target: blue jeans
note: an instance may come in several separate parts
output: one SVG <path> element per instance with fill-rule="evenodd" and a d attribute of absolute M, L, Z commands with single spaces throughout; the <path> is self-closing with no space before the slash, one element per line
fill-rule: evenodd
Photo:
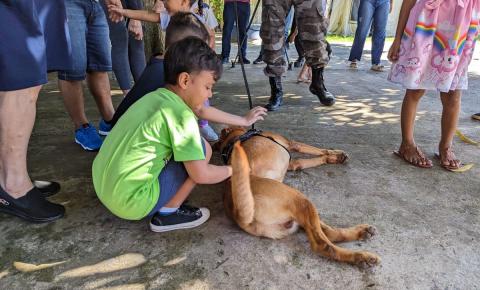
<path fill-rule="evenodd" d="M 349 57 L 349 61 L 357 60 L 361 60 L 363 50 L 366 38 L 367 37 L 373 21 L 372 52 L 372 65 L 380 64 L 386 36 L 386 28 L 390 7 L 390 0 L 361 0 L 358 12 L 358 16 L 357 27 L 354 40 Z"/>
<path fill-rule="evenodd" d="M 155 206 L 148 215 L 149 216 L 153 215 L 161 209 L 164 206 L 173 198 L 180 188 L 185 182 L 189 176 L 183 162 L 178 162 L 174 160 L 173 155 L 162 170 L 158 178 L 160 186 L 160 193 L 159 198 Z M 206 146 L 202 137 L 202 145 L 204 154 L 206 154 Z"/>
<path fill-rule="evenodd" d="M 128 90 L 132 88 L 132 75 L 135 82 L 139 79 L 146 65 L 146 63 L 143 40 L 137 40 L 128 30 L 128 22 L 124 20 L 117 23 L 113 22 L 108 19 L 108 24 L 110 32 L 109 34 L 111 43 L 111 50 L 113 71 L 119 85 L 122 90 Z M 102 5 L 107 13 L 107 9 L 103 0 Z"/>
<path fill-rule="evenodd" d="M 235 2 L 225 2 L 224 7 L 223 15 L 224 23 L 222 37 L 222 58 L 227 58 L 230 56 L 231 44 L 231 36 L 234 24 L 236 21 L 235 6 Z M 238 17 L 239 21 L 238 25 L 240 34 L 240 42 L 245 36 L 247 27 L 250 15 L 250 4 L 242 2 L 237 2 Z M 245 59 L 246 58 L 247 38 L 243 43 L 241 50 L 242 57 Z"/>
<path fill-rule="evenodd" d="M 93 71 L 112 71 L 109 30 L 105 13 L 100 3 L 94 0 L 66 0 L 65 2 L 69 29 L 72 47 L 72 58 L 73 64 L 71 70 L 59 71 L 58 78 L 62 80 L 72 81 L 83 80 L 86 78 L 86 72 Z"/>

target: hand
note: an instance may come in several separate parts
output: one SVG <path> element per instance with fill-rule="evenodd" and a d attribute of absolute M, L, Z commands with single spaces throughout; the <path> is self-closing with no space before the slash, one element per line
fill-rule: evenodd
<path fill-rule="evenodd" d="M 387 57 L 390 62 L 395 63 L 399 58 L 400 47 L 401 41 L 396 39 L 395 39 L 390 48 L 388 52 L 388 53 Z"/>
<path fill-rule="evenodd" d="M 250 110 L 244 117 L 245 123 L 243 126 L 249 126 L 260 120 L 264 120 L 264 116 L 268 115 L 267 114 L 267 109 L 263 107 L 257 106 Z"/>
<path fill-rule="evenodd" d="M 111 21 L 117 23 L 124 20 L 124 19 L 123 15 L 124 11 L 122 4 L 120 0 L 106 0 L 107 8 L 108 6 L 109 17 Z"/>
<path fill-rule="evenodd" d="M 165 10 L 164 3 L 162 0 L 157 0 L 154 5 L 152 9 L 155 13 L 160 13 Z"/>
<path fill-rule="evenodd" d="M 143 31 L 141 21 L 137 20 L 130 19 L 128 26 L 128 31 L 134 36 L 136 40 L 142 40 L 143 38 Z"/>

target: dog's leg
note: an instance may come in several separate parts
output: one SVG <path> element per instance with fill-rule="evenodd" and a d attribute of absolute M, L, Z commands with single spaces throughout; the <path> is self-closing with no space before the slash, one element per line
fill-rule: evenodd
<path fill-rule="evenodd" d="M 348 155 L 344 151 L 340 150 L 331 150 L 319 148 L 299 142 L 293 141 L 289 141 L 289 147 L 288 149 L 292 152 L 298 152 L 304 154 L 319 156 L 328 156 L 330 163 L 336 163 L 340 164 L 345 162 L 348 158 Z"/>
<path fill-rule="evenodd" d="M 309 159 L 294 159 L 290 160 L 288 170 L 300 170 L 313 167 L 319 166 L 328 163 L 328 156 L 320 156 L 322 157 L 318 157 Z"/>
<path fill-rule="evenodd" d="M 323 231 L 326 235 L 329 240 L 333 242 L 346 242 L 358 240 L 365 240 L 369 239 L 375 235 L 376 231 L 374 227 L 367 224 L 361 224 L 353 227 L 347 228 L 333 228 L 329 226 L 320 220 L 321 227 Z"/>
<path fill-rule="evenodd" d="M 312 203 L 306 199 L 300 199 L 296 201 L 297 212 L 296 210 L 296 217 L 300 225 L 304 228 L 306 232 L 313 250 L 323 256 L 342 262 L 346 262 L 357 265 L 361 267 L 372 267 L 380 262 L 380 258 L 375 254 L 364 251 L 354 251 L 339 247 L 333 244 L 322 230 L 320 219 L 316 210 Z"/>

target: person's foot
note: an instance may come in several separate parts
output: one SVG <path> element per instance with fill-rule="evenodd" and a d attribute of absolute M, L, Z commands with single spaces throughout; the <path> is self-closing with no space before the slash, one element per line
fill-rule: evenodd
<path fill-rule="evenodd" d="M 480 113 L 475 113 L 477 114 L 473 114 L 471 117 L 472 119 L 480 121 Z"/>
<path fill-rule="evenodd" d="M 103 136 L 107 136 L 110 132 L 112 128 L 113 127 L 104 120 L 102 118 L 99 123 L 99 126 L 98 133 Z"/>
<path fill-rule="evenodd" d="M 263 57 L 264 56 L 260 55 L 253 61 L 253 64 L 259 64 L 263 63 Z"/>
<path fill-rule="evenodd" d="M 444 168 L 448 170 L 453 170 L 458 169 L 460 168 L 462 164 L 460 160 L 456 158 L 456 157 L 452 150 L 452 147 L 447 147 L 449 148 L 439 150 L 438 158 L 440 159 L 440 165 Z"/>
<path fill-rule="evenodd" d="M 384 66 L 379 64 L 374 64 L 371 66 L 371 70 L 377 72 L 383 72 L 384 70 Z"/>
<path fill-rule="evenodd" d="M 202 137 L 204 138 L 209 142 L 215 142 L 219 140 L 219 136 L 218 135 L 211 126 L 207 124 L 208 125 L 202 126 L 200 128 L 200 132 Z"/>
<path fill-rule="evenodd" d="M 228 64 L 229 62 L 229 58 L 228 57 L 224 57 L 223 59 L 222 57 L 222 64 Z"/>
<path fill-rule="evenodd" d="M 358 68 L 358 64 L 357 60 L 352 60 L 351 62 L 350 60 L 349 68 L 352 69 L 356 69 Z"/>
<path fill-rule="evenodd" d="M 243 63 L 246 64 L 250 64 L 251 63 L 249 59 L 248 61 L 248 59 L 244 57 L 243 59 Z M 240 64 L 240 59 L 239 62 Z"/>
<path fill-rule="evenodd" d="M 275 111 L 279 109 L 279 108 L 283 103 L 283 90 L 282 86 L 281 77 L 269 77 L 269 81 L 271 89 L 271 95 L 269 101 L 269 103 L 264 107 L 269 111 Z"/>
<path fill-rule="evenodd" d="M 167 215 L 161 215 L 157 213 L 153 216 L 150 222 L 150 229 L 154 232 L 164 232 L 176 230 L 180 229 L 184 229 L 193 228 L 199 226 L 204 223 L 208 220 L 210 216 L 210 211 L 206 208 L 198 208 L 183 204 L 174 213 Z"/>
<path fill-rule="evenodd" d="M 83 124 L 80 128 L 75 131 L 75 142 L 80 145 L 84 149 L 88 151 L 98 151 L 100 148 L 103 142 L 98 133 L 95 127 L 91 124 Z"/>
<path fill-rule="evenodd" d="M 56 182 L 52 181 L 33 181 L 33 185 L 41 192 L 44 197 L 52 196 L 60 191 L 60 184 Z"/>
<path fill-rule="evenodd" d="M 41 223 L 44 222 L 50 222 L 58 219 L 64 216 L 65 208 L 61 205 L 49 202 L 39 190 L 38 188 L 34 187 L 23 196 L 17 199 L 13 198 L 0 187 L 0 212 L 1 212 L 16 216 L 28 221 Z"/>
<path fill-rule="evenodd" d="M 297 68 L 302 67 L 304 65 L 305 59 L 304 57 L 299 57 L 294 63 L 294 67 Z"/>
<path fill-rule="evenodd" d="M 431 168 L 432 166 L 432 161 L 426 157 L 424 153 L 414 144 L 410 145 L 404 144 L 402 144 L 399 149 L 399 150 L 394 152 L 395 154 L 403 159 L 412 165 L 422 168 Z"/>
<path fill-rule="evenodd" d="M 322 67 L 316 66 L 318 67 L 312 67 L 312 81 L 310 86 L 309 89 L 311 93 L 316 95 L 319 99 L 320 103 L 326 106 L 331 106 L 335 104 L 335 96 L 327 90 L 325 85 L 323 76 L 324 68 Z"/>

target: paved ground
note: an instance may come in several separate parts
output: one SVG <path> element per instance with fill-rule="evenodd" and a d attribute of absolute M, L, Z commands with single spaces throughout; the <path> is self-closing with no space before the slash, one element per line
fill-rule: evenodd
<path fill-rule="evenodd" d="M 254 237 L 247 234 L 226 218 L 222 206 L 223 185 L 200 186 L 191 197 L 192 203 L 209 207 L 212 213 L 211 221 L 196 230 L 157 234 L 149 232 L 146 221 L 128 222 L 114 217 L 100 204 L 92 188 L 90 167 L 95 154 L 84 152 L 73 141 L 72 126 L 65 112 L 55 82 L 46 85 L 39 100 L 37 121 L 30 147 L 29 163 L 31 175 L 37 179 L 55 179 L 62 183 L 62 191 L 51 199 L 66 205 L 67 217 L 52 224 L 33 225 L 0 214 L 0 289 L 321 289 L 480 289 L 480 255 L 478 251 L 480 232 L 479 148 L 455 140 L 456 153 L 463 160 L 478 165 L 464 174 L 447 173 L 436 164 L 432 170 L 422 170 L 407 165 L 391 154 L 400 142 L 399 113 L 403 92 L 400 88 L 387 82 L 385 73 L 371 73 L 366 62 L 355 72 L 347 69 L 344 60 L 348 52 L 348 45 L 334 45 L 335 55 L 326 74 L 328 88 L 339 96 L 337 104 L 330 108 L 322 107 L 303 84 L 295 84 L 296 72 L 289 72 L 285 80 L 286 105 L 279 112 L 273 113 L 258 128 L 277 131 L 291 138 L 321 147 L 328 147 L 346 150 L 351 158 L 348 164 L 337 166 L 330 165 L 289 174 L 285 181 L 305 193 L 315 204 L 325 221 L 334 226 L 348 226 L 358 223 L 369 223 L 376 226 L 379 234 L 370 241 L 343 245 L 352 249 L 367 249 L 382 256 L 382 264 L 373 271 L 363 271 L 352 266 L 333 262 L 312 253 L 304 233 L 300 232 L 280 241 Z M 421 101 L 416 131 L 417 142 L 431 157 L 439 140 L 441 104 L 433 91 Z M 212 104 L 226 111 L 244 113 L 248 106 L 239 66 L 234 69 L 227 68 L 224 77 L 218 85 Z M 478 56 L 472 68 L 470 89 L 464 96 L 459 128 L 466 134 L 480 140 L 480 125 L 469 119 L 469 115 L 479 110 L 480 68 Z M 259 66 L 248 65 L 247 72 L 255 104 L 264 104 L 269 94 L 268 83 Z M 87 96 L 87 112 L 93 121 L 99 121 L 93 100 Z M 16 261 L 35 265 L 55 263 L 41 270 L 32 271 L 32 265 L 15 264 Z M 120 101 L 119 91 L 115 90 L 115 103 Z M 251 51 L 250 60 L 255 58 L 256 51 Z"/>

